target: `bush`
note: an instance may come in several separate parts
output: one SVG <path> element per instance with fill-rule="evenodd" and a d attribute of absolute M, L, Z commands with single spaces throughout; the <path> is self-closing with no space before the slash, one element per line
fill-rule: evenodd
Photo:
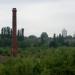
<path fill-rule="evenodd" d="M 39 48 L 35 49 L 37 48 L 32 48 L 32 50 L 28 49 L 30 50 L 25 50 L 28 55 L 23 54 L 23 53 L 22 51 L 23 57 L 18 56 L 16 57 L 8 57 L 8 58 L 4 63 L 0 63 L 0 75 L 75 75 L 75 48 L 73 47 L 74 48 L 66 47 L 62 47 L 58 48 L 54 49 L 56 48 L 43 49 L 45 48 Z M 31 50 L 31 54 L 30 52 Z M 38 57 L 39 56 L 41 57 Z"/>

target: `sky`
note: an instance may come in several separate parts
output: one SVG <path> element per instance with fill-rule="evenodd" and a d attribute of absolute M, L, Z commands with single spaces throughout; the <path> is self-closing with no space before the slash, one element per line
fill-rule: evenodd
<path fill-rule="evenodd" d="M 46 33 L 50 36 L 53 36 L 54 33 L 58 34 L 57 35 L 62 32 L 63 29 L 65 28 L 67 31 L 68 35 L 73 35 L 75 32 L 75 0 L 0 0 L 0 31 L 2 27 L 4 27 L 8 26 L 12 27 L 12 8 L 17 8 L 17 29 L 25 28 L 24 29 L 24 35 L 26 36 L 33 35 L 40 36 L 42 32 L 48 32 Z"/>

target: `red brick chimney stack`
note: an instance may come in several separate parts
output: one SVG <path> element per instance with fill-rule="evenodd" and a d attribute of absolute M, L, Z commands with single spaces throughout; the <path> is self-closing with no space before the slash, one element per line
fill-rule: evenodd
<path fill-rule="evenodd" d="M 17 34 L 16 36 L 17 30 L 17 15 L 16 14 L 17 10 L 18 9 L 14 8 L 12 10 L 12 55 L 15 56 L 16 56 L 17 52 Z"/>

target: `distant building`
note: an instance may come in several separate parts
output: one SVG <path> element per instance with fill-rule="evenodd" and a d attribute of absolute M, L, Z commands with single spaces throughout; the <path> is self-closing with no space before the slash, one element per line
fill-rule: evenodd
<path fill-rule="evenodd" d="M 63 37 L 67 37 L 67 30 L 65 29 L 62 30 L 62 35 Z"/>

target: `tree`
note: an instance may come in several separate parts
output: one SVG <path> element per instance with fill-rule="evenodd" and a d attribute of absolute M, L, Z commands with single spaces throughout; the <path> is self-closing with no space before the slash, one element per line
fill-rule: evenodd
<path fill-rule="evenodd" d="M 38 46 L 38 38 L 34 35 L 30 35 L 28 38 L 30 42 L 30 46 Z"/>
<path fill-rule="evenodd" d="M 49 38 L 47 33 L 46 32 L 42 32 L 41 36 L 40 37 L 41 41 L 41 45 L 43 45 L 48 46 L 48 42 Z"/>
<path fill-rule="evenodd" d="M 57 39 L 58 45 L 59 46 L 63 46 L 64 42 L 64 38 L 60 33 Z"/>
<path fill-rule="evenodd" d="M 55 33 L 53 36 L 53 38 L 49 43 L 49 47 L 54 47 L 55 49 L 58 45 L 57 42 L 57 38 Z"/>
<path fill-rule="evenodd" d="M 3 27 L 1 30 L 1 44 L 0 45 L 3 47 L 10 47 L 11 45 L 11 28 L 9 27 Z"/>

